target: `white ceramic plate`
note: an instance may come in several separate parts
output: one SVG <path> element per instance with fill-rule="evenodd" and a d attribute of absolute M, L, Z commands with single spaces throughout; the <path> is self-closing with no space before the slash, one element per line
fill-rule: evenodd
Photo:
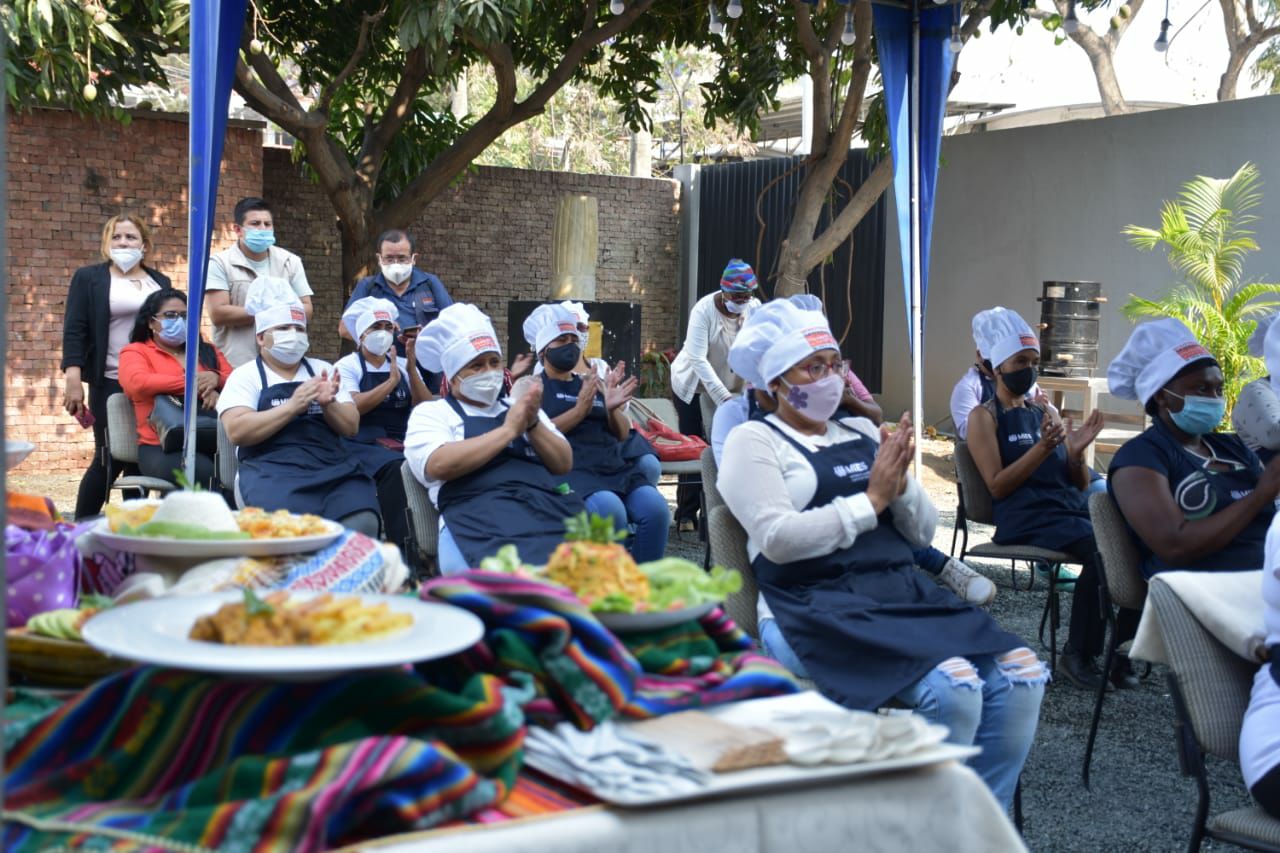
<path fill-rule="evenodd" d="M 107 654 L 141 663 L 229 675 L 305 680 L 317 680 L 349 671 L 389 667 L 448 656 L 474 645 L 483 635 L 483 622 L 470 612 L 442 603 L 430 603 L 403 596 L 359 595 L 364 604 L 386 602 L 393 611 L 411 613 L 415 623 L 404 632 L 367 642 L 314 646 L 266 647 L 224 645 L 188 639 L 189 632 L 198 617 L 211 614 L 224 604 L 243 599 L 240 590 L 189 597 L 166 597 L 130 603 L 103 611 L 86 622 L 81 632 L 86 642 Z M 319 593 L 293 592 L 291 596 L 306 599 Z"/>
<path fill-rule="evenodd" d="M 710 602 L 698 606 L 674 610 L 637 613 L 621 613 L 599 612 L 593 614 L 604 626 L 617 633 L 631 633 L 664 629 L 691 620 L 697 620 L 719 606 L 720 602 Z"/>
<path fill-rule="evenodd" d="M 113 533 L 107 519 L 103 517 L 92 530 L 103 544 L 118 551 L 152 556 L 189 558 L 199 560 L 221 557 L 251 557 L 292 555 L 316 551 L 330 544 L 342 534 L 344 528 L 336 522 L 325 520 L 328 532 L 311 536 L 264 539 L 197 540 L 162 537 L 145 537 L 129 536 Z"/>
<path fill-rule="evenodd" d="M 37 445 L 26 441 L 5 439 L 6 459 L 6 470 L 10 470 L 14 468 L 27 458 Z"/>

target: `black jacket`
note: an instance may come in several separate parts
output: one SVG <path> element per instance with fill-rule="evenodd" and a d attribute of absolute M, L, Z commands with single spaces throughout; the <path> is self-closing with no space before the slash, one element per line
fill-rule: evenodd
<path fill-rule="evenodd" d="M 80 367 L 82 380 L 90 384 L 102 384 L 106 363 L 110 314 L 109 297 L 111 280 L 110 263 L 105 262 L 80 268 L 73 275 L 66 300 L 63 336 L 63 355 L 60 369 L 65 372 L 69 367 Z M 163 290 L 171 287 L 170 279 L 150 267 L 142 267 Z"/>

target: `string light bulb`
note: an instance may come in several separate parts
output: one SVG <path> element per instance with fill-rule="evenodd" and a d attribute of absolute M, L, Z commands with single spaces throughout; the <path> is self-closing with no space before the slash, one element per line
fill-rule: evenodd
<path fill-rule="evenodd" d="M 963 42 L 960 33 L 960 29 L 958 25 L 953 24 L 951 31 L 951 36 L 949 42 L 949 49 L 954 54 L 958 54 L 963 49 Z"/>
<path fill-rule="evenodd" d="M 849 46 L 854 44 L 856 40 L 856 35 L 854 23 L 854 12 L 850 8 L 845 15 L 845 22 L 843 31 L 840 40 L 844 46 Z"/>
<path fill-rule="evenodd" d="M 1075 34 L 1079 29 L 1080 23 L 1076 13 L 1076 7 L 1075 0 L 1069 0 L 1067 13 L 1062 23 L 1062 29 L 1068 34 Z"/>
<path fill-rule="evenodd" d="M 727 16 L 731 19 L 738 19 L 743 13 L 743 8 L 741 0 L 729 0 L 726 10 Z"/>
<path fill-rule="evenodd" d="M 1170 19 L 1166 18 L 1161 21 L 1160 32 L 1154 43 L 1154 49 L 1158 52 L 1165 52 L 1168 50 L 1170 41 L 1169 36 L 1169 31 L 1171 24 Z"/>
<path fill-rule="evenodd" d="M 625 10 L 625 4 L 624 0 L 611 0 L 610 5 L 610 11 L 614 16 L 622 14 Z"/>
<path fill-rule="evenodd" d="M 716 3 L 712 0 L 709 6 L 710 13 L 709 30 L 712 35 L 720 35 L 724 33 L 726 26 L 720 16 Z"/>

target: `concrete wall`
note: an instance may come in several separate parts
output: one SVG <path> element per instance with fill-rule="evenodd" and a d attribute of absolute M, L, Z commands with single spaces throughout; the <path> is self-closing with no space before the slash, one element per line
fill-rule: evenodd
<path fill-rule="evenodd" d="M 974 357 L 970 321 L 975 312 L 999 304 L 1020 312 L 1033 326 L 1039 319 L 1042 280 L 1099 280 L 1109 301 L 1102 314 L 1099 361 L 1101 376 L 1133 328 L 1119 311 L 1131 293 L 1154 298 L 1167 292 L 1177 281 L 1162 252 L 1142 253 L 1130 246 L 1120 230 L 1129 224 L 1158 225 L 1161 200 L 1174 198 L 1183 182 L 1197 175 L 1228 177 L 1247 160 L 1258 166 L 1265 187 L 1256 237 L 1262 248 L 1247 263 L 1246 278 L 1280 282 L 1280 97 L 1273 96 L 1087 121 L 952 137 L 944 141 L 935 218 L 924 367 L 925 425 L 947 419 L 950 390 Z M 888 415 L 909 407 L 911 377 L 897 235 L 892 225 L 887 234 L 883 405 Z"/>

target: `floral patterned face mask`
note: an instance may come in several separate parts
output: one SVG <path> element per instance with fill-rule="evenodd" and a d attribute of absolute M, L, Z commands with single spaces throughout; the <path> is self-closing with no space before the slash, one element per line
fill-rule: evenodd
<path fill-rule="evenodd" d="M 808 419 L 817 422 L 825 422 L 834 414 L 842 399 L 845 387 L 844 379 L 835 373 L 818 380 L 802 385 L 793 385 L 782 380 L 787 389 L 785 400 L 794 409 Z"/>

